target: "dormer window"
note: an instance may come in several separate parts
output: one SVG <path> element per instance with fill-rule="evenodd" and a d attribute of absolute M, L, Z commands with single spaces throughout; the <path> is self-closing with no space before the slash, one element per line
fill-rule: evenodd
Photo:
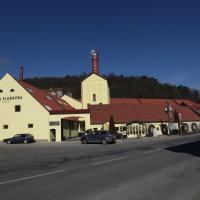
<path fill-rule="evenodd" d="M 46 99 L 47 97 L 50 101 L 51 100 L 53 99 L 49 96 L 46 96 Z"/>
<path fill-rule="evenodd" d="M 93 94 L 93 102 L 96 102 L 96 94 Z"/>
<path fill-rule="evenodd" d="M 44 105 L 47 110 L 51 111 L 53 109 L 49 106 L 47 105 Z"/>
<path fill-rule="evenodd" d="M 10 92 L 14 92 L 15 90 L 14 89 L 10 89 Z"/>
<path fill-rule="evenodd" d="M 33 90 L 29 88 L 27 88 L 27 91 L 32 94 L 33 94 Z"/>

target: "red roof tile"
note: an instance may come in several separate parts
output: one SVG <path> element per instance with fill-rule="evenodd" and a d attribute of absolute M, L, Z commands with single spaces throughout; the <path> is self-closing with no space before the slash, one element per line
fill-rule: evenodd
<path fill-rule="evenodd" d="M 111 98 L 110 103 L 113 104 L 140 104 L 157 105 L 166 105 L 168 102 L 170 105 L 174 105 L 179 103 L 172 99 L 151 99 L 135 98 Z"/>
<path fill-rule="evenodd" d="M 176 109 L 176 111 L 181 113 L 182 119 L 182 121 L 200 121 L 200 115 L 197 114 L 188 107 L 186 106 L 177 106 L 173 109 Z"/>
<path fill-rule="evenodd" d="M 165 111 L 165 107 L 167 106 L 159 105 L 135 105 L 135 107 L 142 122 L 153 122 L 168 121 L 168 117 Z M 182 119 L 182 121 L 200 121 L 200 116 L 198 115 L 189 108 L 185 106 L 173 105 L 171 106 L 174 112 L 175 110 L 180 113 L 181 113 Z M 172 112 L 172 117 L 173 119 L 174 115 Z"/>
<path fill-rule="evenodd" d="M 190 106 L 191 108 L 196 110 L 199 111 L 200 111 L 200 104 L 194 104 Z"/>
<path fill-rule="evenodd" d="M 175 99 L 175 100 L 179 105 L 184 104 L 189 106 L 190 105 L 196 104 L 196 103 L 190 100 L 182 99 Z"/>
<path fill-rule="evenodd" d="M 164 105 L 168 104 L 173 105 L 183 105 L 193 106 L 199 108 L 200 108 L 200 104 L 198 104 L 190 100 L 184 99 L 152 99 L 136 98 L 111 98 L 110 100 L 110 104 L 134 104 L 134 105 L 138 104 L 155 105 Z"/>
<path fill-rule="evenodd" d="M 178 104 L 172 99 L 139 99 L 142 104 L 155 105 L 166 105 L 167 104 L 174 105 Z"/>
<path fill-rule="evenodd" d="M 134 98 L 111 98 L 110 100 L 110 104 L 140 104 L 141 103 L 138 99 Z"/>
<path fill-rule="evenodd" d="M 103 105 L 90 105 L 89 107 L 91 120 L 91 124 L 102 124 L 109 121 L 111 115 L 114 117 L 115 123 L 126 123 L 133 120 L 138 120 L 139 118 L 139 117 L 135 111 L 135 107 L 133 105 L 129 104 L 119 104 L 111 105 L 113 104 L 107 105 L 109 104 L 105 105 L 101 104 Z"/>
<path fill-rule="evenodd" d="M 61 111 L 70 110 L 74 110 L 74 108 L 72 107 L 64 101 L 56 96 L 51 95 L 48 93 L 33 86 L 29 84 L 24 82 L 25 81 L 18 81 L 21 86 L 39 102 L 46 110 L 50 112 L 53 111 Z"/>
<path fill-rule="evenodd" d="M 142 122 L 154 122 L 167 121 L 167 116 L 165 112 L 165 106 L 163 105 L 158 105 L 154 104 L 156 105 L 135 105 L 135 109 L 139 116 L 139 118 L 138 120 Z"/>
<path fill-rule="evenodd" d="M 111 105 L 113 104 L 107 105 L 109 104 L 105 105 L 90 105 L 89 108 L 91 116 L 91 124 L 102 124 L 109 121 L 110 116 L 112 115 L 114 119 L 115 123 L 127 123 L 131 121 L 148 122 L 159 122 L 163 121 L 163 122 L 168 120 L 168 116 L 165 112 L 165 105 L 161 105 L 135 104 L 136 105 L 130 104 L 117 104 Z M 198 115 L 189 108 L 185 106 L 173 105 L 172 108 L 178 112 L 182 113 L 182 121 L 200 121 L 200 116 Z"/>

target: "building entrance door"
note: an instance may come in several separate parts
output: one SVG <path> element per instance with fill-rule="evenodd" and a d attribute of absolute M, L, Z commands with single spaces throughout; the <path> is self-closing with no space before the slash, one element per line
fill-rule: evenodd
<path fill-rule="evenodd" d="M 50 141 L 56 141 L 56 129 L 50 129 Z"/>

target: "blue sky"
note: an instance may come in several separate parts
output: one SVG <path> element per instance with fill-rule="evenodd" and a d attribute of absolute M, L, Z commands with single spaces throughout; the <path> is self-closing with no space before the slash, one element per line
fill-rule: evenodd
<path fill-rule="evenodd" d="M 100 70 L 102 74 L 107 74 L 111 73 L 129 75 L 143 75 L 152 76 L 163 82 L 167 82 L 178 85 L 181 84 L 194 88 L 200 89 L 200 11 L 200 2 L 192 0 L 128 0 L 108 1 L 103 0 L 99 1 L 83 0 L 50 0 L 46 1 L 42 0 L 15 0 L 0 0 L 0 74 L 1 76 L 8 72 L 18 78 L 19 65 L 23 64 L 25 68 L 25 77 L 46 76 L 54 76 L 77 75 L 83 72 L 89 73 L 91 71 L 90 54 L 90 49 L 95 48 L 100 54 Z"/>

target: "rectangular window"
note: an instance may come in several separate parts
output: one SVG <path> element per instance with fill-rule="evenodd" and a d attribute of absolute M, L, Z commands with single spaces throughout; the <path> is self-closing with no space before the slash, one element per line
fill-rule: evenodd
<path fill-rule="evenodd" d="M 60 124 L 60 122 L 58 121 L 50 121 L 49 124 L 51 126 L 59 126 Z"/>
<path fill-rule="evenodd" d="M 3 129 L 8 129 L 8 125 L 3 125 Z"/>
<path fill-rule="evenodd" d="M 28 128 L 33 128 L 33 124 L 28 124 Z"/>
<path fill-rule="evenodd" d="M 93 94 L 93 102 L 96 102 L 96 94 Z"/>
<path fill-rule="evenodd" d="M 15 105 L 15 112 L 20 112 L 21 110 L 21 106 L 19 105 Z"/>

